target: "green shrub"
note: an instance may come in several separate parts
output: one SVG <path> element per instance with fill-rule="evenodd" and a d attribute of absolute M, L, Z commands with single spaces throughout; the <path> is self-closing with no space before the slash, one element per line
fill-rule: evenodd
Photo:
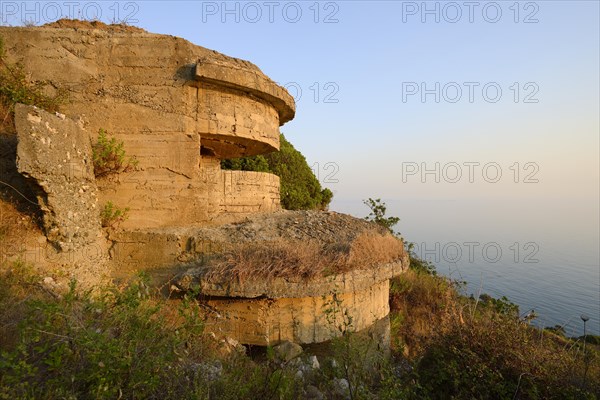
<path fill-rule="evenodd" d="M 518 307 L 504 297 L 498 300 L 482 294 L 480 301 L 460 296 L 454 283 L 443 277 L 431 275 L 420 271 L 411 270 L 393 280 L 390 293 L 392 328 L 392 343 L 398 355 L 402 355 L 412 361 L 413 371 L 405 376 L 401 385 L 405 398 L 426 399 L 595 399 L 594 395 L 600 388 L 600 368 L 597 362 L 598 348 L 587 346 L 587 359 L 582 356 L 582 343 L 533 327 L 519 319 Z M 589 365 L 586 379 L 585 363 Z"/>
<path fill-rule="evenodd" d="M 596 399 L 594 395 L 600 388 L 599 373 L 597 365 L 592 373 L 588 373 L 586 384 L 584 378 L 584 363 L 578 352 L 571 350 L 556 342 L 552 336 L 544 337 L 542 332 L 512 317 L 491 312 L 463 322 L 451 324 L 449 329 L 434 339 L 416 366 L 413 377 L 419 383 L 417 392 L 419 397 L 437 399 L 453 398 L 458 399 L 500 399 L 504 398 L 535 399 Z M 591 353 L 597 358 L 597 352 Z"/>
<path fill-rule="evenodd" d="M 100 129 L 97 142 L 92 146 L 94 171 L 96 177 L 100 177 L 129 171 L 138 165 L 138 161 L 133 157 L 127 157 L 124 147 L 124 141 L 119 141 L 113 137 L 109 138 L 107 133 L 104 129 Z"/>
<path fill-rule="evenodd" d="M 245 355 L 234 354 L 223 359 L 222 372 L 208 380 L 205 366 L 221 364 L 212 353 L 210 336 L 204 334 L 204 312 L 197 299 L 198 293 L 191 293 L 180 298 L 166 299 L 148 286 L 148 278 L 142 275 L 123 288 L 109 286 L 82 293 L 72 281 L 69 291 L 62 296 L 52 295 L 40 285 L 41 278 L 20 262 L 5 270 L 0 268 L 0 399 L 222 399 L 301 399 L 301 387 L 295 377 L 296 369 L 284 367 L 270 359 L 265 362 L 255 362 Z"/>
<path fill-rule="evenodd" d="M 237 357 L 229 360 L 223 367 L 223 377 L 211 384 L 208 399 L 236 400 L 241 399 L 301 399 L 301 382 L 294 376 L 297 371 L 293 368 L 287 368 L 274 360 L 272 355 L 267 355 L 267 359 L 257 363 L 246 357 Z"/>
<path fill-rule="evenodd" d="M 128 215 L 129 208 L 122 209 L 116 206 L 110 201 L 108 201 L 102 210 L 100 215 L 101 223 L 103 227 L 115 228 L 119 224 L 127 219 Z"/>
<path fill-rule="evenodd" d="M 75 282 L 63 297 L 39 296 L 25 300 L 26 307 L 20 321 L 15 346 L 0 348 L 0 399 L 25 398 L 47 399 L 64 398 L 84 398 L 105 399 L 128 398 L 178 398 L 191 395 L 202 382 L 192 382 L 193 376 L 183 357 L 190 351 L 202 355 L 197 338 L 203 332 L 197 302 L 180 302 L 179 317 L 170 315 L 165 308 L 165 303 L 154 299 L 150 294 L 146 278 L 141 277 L 124 289 L 105 288 L 95 295 L 77 290 Z"/>
<path fill-rule="evenodd" d="M 505 295 L 500 298 L 494 298 L 486 293 L 482 293 L 479 297 L 481 304 L 486 307 L 490 308 L 499 314 L 507 316 L 511 316 L 515 318 L 519 318 L 519 306 L 509 300 Z"/>
<path fill-rule="evenodd" d="M 223 160 L 220 166 L 224 169 L 265 172 L 272 173 L 280 177 L 281 186 L 280 190 L 282 207 L 289 210 L 326 209 L 333 198 L 333 193 L 327 188 L 323 189 L 304 157 L 281 133 L 280 138 L 280 150 L 269 154 L 228 160 Z"/>
<path fill-rule="evenodd" d="M 271 172 L 269 164 L 263 155 L 256 155 L 258 156 L 221 160 L 221 168 L 228 170 L 248 171 L 265 172 Z"/>

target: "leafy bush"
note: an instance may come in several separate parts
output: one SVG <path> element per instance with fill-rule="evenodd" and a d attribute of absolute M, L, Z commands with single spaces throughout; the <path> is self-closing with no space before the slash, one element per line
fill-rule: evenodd
<path fill-rule="evenodd" d="M 448 330 L 438 336 L 428 348 L 421 360 L 417 363 L 414 376 L 420 383 L 419 395 L 426 398 L 487 399 L 509 398 L 532 399 L 593 399 L 600 388 L 600 377 L 597 364 L 592 374 L 588 373 L 587 384 L 584 377 L 584 362 L 577 352 L 564 347 L 551 336 L 545 337 L 542 332 L 509 316 L 486 312 L 476 318 L 466 320 L 461 323 L 454 322 L 448 326 Z"/>
<path fill-rule="evenodd" d="M 140 276 L 123 288 L 107 287 L 95 288 L 94 292 L 81 292 L 74 281 L 64 296 L 52 294 L 40 284 L 41 279 L 26 264 L 18 263 L 0 270 L 0 399 L 212 399 L 294 399 L 302 397 L 294 368 L 286 368 L 272 360 L 258 363 L 241 354 L 233 354 L 217 361 L 212 346 L 215 342 L 204 334 L 204 315 L 195 293 L 167 300 L 149 287 L 147 277 Z M 211 365 L 220 372 L 207 376 Z"/>
<path fill-rule="evenodd" d="M 224 374 L 222 378 L 212 383 L 210 389 L 204 398 L 211 399 L 235 400 L 242 399 L 301 399 L 302 382 L 295 378 L 296 369 L 286 367 L 275 361 L 272 355 L 267 354 L 267 359 L 259 363 L 253 361 L 247 357 L 234 358 L 224 365 Z M 189 396 L 186 398 L 195 398 Z"/>
<path fill-rule="evenodd" d="M 108 134 L 104 129 L 100 129 L 97 142 L 92 146 L 94 171 L 96 177 L 100 177 L 112 174 L 116 174 L 122 172 L 126 172 L 137 166 L 138 162 L 134 157 L 127 157 L 124 147 L 124 141 L 119 141 L 113 137 L 109 139 Z"/>
<path fill-rule="evenodd" d="M 269 154 L 222 161 L 220 166 L 224 169 L 269 172 L 280 177 L 281 185 L 281 204 L 283 208 L 291 210 L 312 209 L 326 209 L 333 198 L 333 193 L 327 188 L 323 189 L 314 174 L 303 155 L 281 134 L 280 139 L 280 150 Z"/>
<path fill-rule="evenodd" d="M 235 159 L 227 159 L 221 161 L 221 168 L 228 170 L 250 171 L 263 172 L 272 172 L 270 168 L 269 164 L 266 158 L 262 155 L 258 155 L 256 156 L 239 158 Z"/>
<path fill-rule="evenodd" d="M 515 317 L 515 318 L 519 317 L 519 306 L 512 302 L 505 296 L 498 299 L 484 293 L 479 296 L 482 305 L 492 309 L 499 314 L 509 316 Z"/>

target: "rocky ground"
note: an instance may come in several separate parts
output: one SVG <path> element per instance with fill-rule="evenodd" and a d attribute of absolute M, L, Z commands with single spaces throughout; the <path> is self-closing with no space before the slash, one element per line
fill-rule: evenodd
<path fill-rule="evenodd" d="M 96 29 L 116 33 L 130 32 L 147 33 L 144 29 L 122 23 L 108 25 L 100 21 L 87 21 L 83 20 L 62 19 L 42 26 L 52 28 L 64 28 L 87 29 Z"/>
<path fill-rule="evenodd" d="M 382 235 L 388 234 L 385 229 L 370 222 L 347 215 L 331 211 L 326 212 L 320 211 L 294 211 L 282 210 L 276 213 L 264 214 L 257 214 L 246 217 L 244 220 L 213 227 L 204 228 L 197 233 L 199 235 L 225 242 L 271 241 L 283 238 L 300 241 L 315 240 L 322 243 L 351 242 L 366 231 L 372 231 Z"/>

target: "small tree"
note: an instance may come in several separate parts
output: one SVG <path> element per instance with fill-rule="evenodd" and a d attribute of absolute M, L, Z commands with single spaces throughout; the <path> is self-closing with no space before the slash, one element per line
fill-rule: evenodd
<path fill-rule="evenodd" d="M 364 200 L 363 203 L 369 207 L 371 211 L 367 217 L 365 217 L 366 220 L 374 222 L 386 228 L 390 233 L 395 234 L 395 233 L 392 227 L 396 225 L 401 219 L 397 217 L 387 217 L 385 216 L 387 208 L 385 203 L 380 200 L 379 198 L 375 199 L 369 198 L 368 200 Z"/>

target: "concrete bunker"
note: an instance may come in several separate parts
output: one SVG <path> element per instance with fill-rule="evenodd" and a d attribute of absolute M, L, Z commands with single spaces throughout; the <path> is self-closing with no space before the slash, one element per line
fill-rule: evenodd
<path fill-rule="evenodd" d="M 302 343 L 321 342 L 336 334 L 323 311 L 329 301 L 339 300 L 354 318 L 356 330 L 363 330 L 386 320 L 389 310 L 389 279 L 407 269 L 408 257 L 400 243 L 392 251 L 377 244 L 390 241 L 389 232 L 373 231 L 372 225 L 352 217 L 330 212 L 292 212 L 280 210 L 280 178 L 268 173 L 220 170 L 220 159 L 267 153 L 279 149 L 279 127 L 296 115 L 293 98 L 252 64 L 200 47 L 179 38 L 140 31 L 113 31 L 81 27 L 73 28 L 64 23 L 57 27 L 14 28 L 0 27 L 10 61 L 21 61 L 33 80 L 49 82 L 51 86 L 69 90 L 70 100 L 61 108 L 62 118 L 29 108 L 20 108 L 18 129 L 20 172 L 34 179 L 47 194 L 60 194 L 81 200 L 75 213 L 67 201 L 49 201 L 44 210 L 48 240 L 60 243 L 62 252 L 97 243 L 105 243 L 102 272 L 116 279 L 130 277 L 140 270 L 147 271 L 158 285 L 169 282 L 182 292 L 197 284 L 208 298 L 207 305 L 222 317 L 210 322 L 211 329 L 248 344 L 266 345 L 286 340 Z M 265 279 L 259 275 L 245 282 L 231 277 L 207 279 L 206 271 L 214 257 L 243 244 L 281 240 L 292 244 L 313 240 L 325 246 L 334 239 L 350 250 L 362 233 L 371 232 L 374 238 L 364 253 L 366 258 L 351 269 L 296 280 L 293 276 Z M 89 145 L 101 128 L 123 141 L 129 154 L 140 162 L 133 171 L 105 179 L 94 179 L 85 161 Z M 108 201 L 130 208 L 130 216 L 117 231 L 103 232 L 99 228 L 97 208 Z M 77 154 L 87 174 L 74 181 L 66 171 L 53 168 L 69 155 Z M 75 277 L 97 276 L 100 264 L 89 262 L 77 270 Z M 47 151 L 47 139 L 54 134 L 70 140 L 53 140 L 53 151 Z"/>

